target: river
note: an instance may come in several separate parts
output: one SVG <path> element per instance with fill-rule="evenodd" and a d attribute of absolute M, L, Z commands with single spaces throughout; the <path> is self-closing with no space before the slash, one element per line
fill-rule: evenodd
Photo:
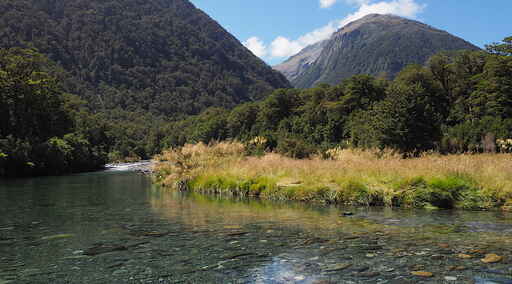
<path fill-rule="evenodd" d="M 100 172 L 58 177 L 0 180 L 0 284 L 13 283 L 318 283 L 512 283 L 512 214 L 498 212 L 427 211 L 423 210 L 394 210 L 387 208 L 344 208 L 294 203 L 277 203 L 202 196 L 172 192 L 152 184 L 149 178 L 133 171 L 131 165 Z M 493 264 L 482 262 L 488 253 L 498 255 Z"/>

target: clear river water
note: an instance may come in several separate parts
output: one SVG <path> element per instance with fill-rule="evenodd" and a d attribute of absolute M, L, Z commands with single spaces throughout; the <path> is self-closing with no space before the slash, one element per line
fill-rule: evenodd
<path fill-rule="evenodd" d="M 512 214 L 501 212 L 483 212 L 400 210 L 387 208 L 353 208 L 295 203 L 266 202 L 178 193 L 153 185 L 148 177 L 137 173 L 127 165 L 101 172 L 66 176 L 8 180 L 0 180 L 0 284 L 13 283 L 317 283 L 512 283 Z M 489 264 L 482 261 L 489 253 L 498 255 Z"/>

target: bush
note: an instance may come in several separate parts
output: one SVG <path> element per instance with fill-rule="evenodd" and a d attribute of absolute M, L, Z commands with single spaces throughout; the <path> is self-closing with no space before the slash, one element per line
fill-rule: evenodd
<path fill-rule="evenodd" d="M 279 141 L 277 148 L 277 152 L 284 155 L 288 157 L 299 159 L 309 158 L 312 154 L 316 153 L 315 148 L 309 145 L 302 140 L 296 139 L 286 138 Z"/>

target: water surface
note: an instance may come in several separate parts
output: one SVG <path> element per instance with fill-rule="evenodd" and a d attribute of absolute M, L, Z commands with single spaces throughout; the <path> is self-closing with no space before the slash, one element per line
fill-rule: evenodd
<path fill-rule="evenodd" d="M 134 172 L 128 166 L 122 169 L 61 177 L 49 177 L 0 181 L 0 284 L 11 283 L 486 283 L 511 283 L 512 216 L 501 212 L 485 212 L 394 210 L 387 208 L 343 208 L 293 203 L 276 203 L 182 194 L 155 187 L 148 178 Z M 505 257 L 500 263 L 485 264 L 481 260 L 489 252 Z M 433 278 L 423 278 L 412 275 L 414 271 L 433 272 Z M 353 212 L 354 216 L 340 216 L 345 211 Z M 472 258 L 460 258 L 461 253 Z"/>

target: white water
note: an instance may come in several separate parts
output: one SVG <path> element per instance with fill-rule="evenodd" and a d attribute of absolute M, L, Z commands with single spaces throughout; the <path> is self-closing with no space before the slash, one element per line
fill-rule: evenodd
<path fill-rule="evenodd" d="M 145 160 L 147 161 L 143 161 L 132 163 L 123 163 L 109 164 L 105 165 L 105 169 L 108 171 L 134 171 L 143 169 L 148 168 L 150 167 L 152 163 L 150 160 Z"/>

